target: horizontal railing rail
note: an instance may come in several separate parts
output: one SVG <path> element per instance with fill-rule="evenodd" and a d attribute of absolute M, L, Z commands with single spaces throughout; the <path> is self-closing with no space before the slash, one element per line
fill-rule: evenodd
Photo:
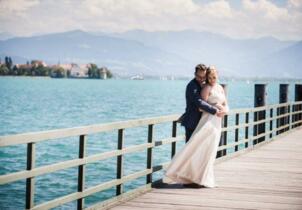
<path fill-rule="evenodd" d="M 176 154 L 176 143 L 184 140 L 185 135 L 177 135 L 177 121 L 180 115 L 171 115 L 158 117 L 95 125 L 39 132 L 28 133 L 5 136 L 0 136 L 0 147 L 4 147 L 21 144 L 27 144 L 27 170 L 0 175 L 0 185 L 26 179 L 26 209 L 49 209 L 70 202 L 77 200 L 77 209 L 84 209 L 84 198 L 96 193 L 116 186 L 116 197 L 126 195 L 123 189 L 123 184 L 132 180 L 145 176 L 146 180 L 145 190 L 155 182 L 152 178 L 152 173 L 165 169 L 168 165 L 170 161 L 157 165 L 153 165 L 153 149 L 162 145 L 171 144 L 171 158 Z M 218 149 L 217 158 L 228 156 L 242 150 L 252 148 L 263 141 L 269 140 L 280 134 L 281 131 L 285 132 L 302 125 L 302 102 L 292 102 L 265 106 L 256 108 L 240 109 L 231 110 L 223 119 L 222 140 Z M 34 205 L 35 184 L 35 177 L 66 169 L 78 166 L 78 191 L 38 205 Z M 56 139 L 70 137 L 79 136 L 79 154 L 78 158 L 48 165 L 35 167 L 35 143 Z M 117 170 L 116 179 L 105 182 L 89 188 L 85 188 L 85 165 L 113 157 L 117 157 Z M 117 149 L 88 156 L 86 154 L 86 143 L 88 135 L 109 131 L 118 131 L 118 142 Z M 147 150 L 147 165 L 146 169 L 124 176 L 123 171 L 123 156 L 126 154 Z M 148 137 L 145 143 L 132 146 L 124 147 L 124 130 L 128 128 L 140 127 L 143 126 L 148 126 Z M 155 124 L 172 123 L 171 137 L 163 139 L 156 140 L 153 135 Z M 235 116 L 234 125 L 228 127 L 228 123 L 233 115 Z M 257 114 L 265 112 L 265 118 L 258 121 Z M 231 140 L 227 134 L 232 131 L 236 133 Z M 281 114 L 277 111 L 281 108 L 285 108 L 285 113 Z M 244 122 L 240 123 L 240 116 L 244 115 Z M 245 134 L 243 138 L 239 137 L 242 130 Z M 252 116 L 256 116 L 253 121 L 249 120 Z M 279 120 L 283 120 L 283 124 L 278 124 Z M 229 149 L 234 149 L 234 152 L 228 152 Z M 111 201 L 118 201 L 114 197 Z M 253 127 L 253 135 L 251 132 Z"/>

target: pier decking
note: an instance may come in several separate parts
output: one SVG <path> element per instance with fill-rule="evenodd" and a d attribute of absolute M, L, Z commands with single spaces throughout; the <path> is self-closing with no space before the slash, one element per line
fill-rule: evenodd
<path fill-rule="evenodd" d="M 19 134 L 4 136 L 0 136 L 0 147 L 27 144 L 26 169 L 0 175 L 0 186 L 21 180 L 26 180 L 25 190 L 25 209 L 37 210 L 52 209 L 74 201 L 73 205 L 77 210 L 114 209 L 146 209 L 150 208 L 165 209 L 286 209 L 302 209 L 302 140 L 302 85 L 296 90 L 296 101 L 271 105 L 260 103 L 254 108 L 247 108 L 231 110 L 223 119 L 222 136 L 216 158 L 216 175 L 218 188 L 211 189 L 203 188 L 184 188 L 180 185 L 166 184 L 161 184 L 162 177 L 155 177 L 156 173 L 166 168 L 175 154 L 177 143 L 184 140 L 184 135 L 177 132 L 177 122 L 180 115 L 172 115 L 85 126 Z M 74 167 L 78 167 L 77 190 L 65 195 L 42 203 L 35 202 L 37 193 L 35 183 L 39 181 L 36 177 Z M 36 165 L 36 143 L 42 143 L 54 139 L 71 138 L 78 143 L 78 157 L 46 165 Z M 109 158 L 116 158 L 116 170 L 111 172 L 116 174 L 115 178 L 88 187 L 86 181 L 86 166 Z M 90 136 L 102 132 L 117 132 L 116 149 L 102 152 L 91 155 L 87 154 L 87 141 Z M 124 173 L 126 160 L 125 155 L 144 151 L 145 167 L 141 170 L 128 174 Z M 125 130 L 138 127 L 145 127 L 147 132 L 146 142 L 140 142 L 134 145 L 125 145 Z M 99 192 L 115 188 L 116 193 L 112 197 L 90 205 L 85 204 L 85 199 Z M 164 153 L 169 156 L 169 161 L 155 164 L 154 157 L 159 154 L 156 148 L 164 145 L 170 145 L 171 153 Z M 162 124 L 171 124 L 171 135 L 163 138 L 158 138 L 154 135 L 156 127 Z M 125 187 L 126 183 L 145 177 L 145 183 L 130 190 Z M 256 101 L 264 102 L 265 93 L 260 96 L 255 97 Z"/>
<path fill-rule="evenodd" d="M 215 175 L 218 188 L 184 188 L 180 185 L 174 184 L 162 184 L 148 192 L 127 202 L 122 203 L 118 206 L 111 208 L 112 210 L 143 209 L 191 209 L 205 209 L 209 210 L 224 209 L 293 209 L 302 210 L 302 129 L 301 127 L 294 131 L 277 138 L 276 140 L 260 145 L 255 149 L 225 161 L 217 161 L 215 167 Z"/>

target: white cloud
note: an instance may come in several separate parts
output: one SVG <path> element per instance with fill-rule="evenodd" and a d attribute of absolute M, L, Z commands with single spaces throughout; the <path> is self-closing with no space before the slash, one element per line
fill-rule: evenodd
<path fill-rule="evenodd" d="M 25 12 L 29 9 L 39 4 L 39 0 L 0 0 L 0 17 L 6 17 L 15 15 L 16 16 L 24 16 Z"/>
<path fill-rule="evenodd" d="M 282 8 L 278 7 L 271 2 L 270 2 L 266 0 L 253 1 L 249 0 L 244 0 L 242 4 L 243 4 L 243 6 L 244 12 L 248 12 L 250 17 L 254 17 L 255 19 L 255 16 L 259 18 L 267 18 L 272 20 L 276 20 L 286 18 L 288 18 L 288 11 L 286 8 Z"/>
<path fill-rule="evenodd" d="M 302 1 L 300 0 L 289 0 L 288 2 L 288 6 L 292 8 L 298 9 L 302 8 Z"/>
<path fill-rule="evenodd" d="M 273 36 L 282 39 L 302 39 L 302 9 L 302 0 L 289 0 L 283 7 L 279 6 L 268 0 L 243 0 L 240 4 L 235 7 L 229 1 L 223 0 L 210 1 L 206 3 L 197 3 L 192 0 L 91 0 L 67 0 L 63 1 L 55 0 L 0 0 L 0 32 L 8 32 L 20 35 L 55 32 L 79 29 L 90 31 L 118 32 L 135 29 L 141 29 L 150 31 L 161 30 L 182 30 L 186 29 L 199 30 L 205 30 L 238 38 L 255 38 L 261 36 Z"/>

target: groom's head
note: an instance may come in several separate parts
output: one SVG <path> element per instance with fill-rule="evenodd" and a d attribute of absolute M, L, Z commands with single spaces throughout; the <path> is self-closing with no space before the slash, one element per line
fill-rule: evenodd
<path fill-rule="evenodd" d="M 195 77 L 196 81 L 200 83 L 201 84 L 205 82 L 206 78 L 206 73 L 207 69 L 206 65 L 202 64 L 198 64 L 195 68 Z"/>

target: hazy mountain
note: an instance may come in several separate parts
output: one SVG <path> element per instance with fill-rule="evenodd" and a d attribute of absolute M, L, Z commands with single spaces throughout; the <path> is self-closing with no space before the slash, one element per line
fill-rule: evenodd
<path fill-rule="evenodd" d="M 302 41 L 299 42 L 286 48 L 273 53 L 266 56 L 260 61 L 258 65 L 259 65 L 258 69 L 266 69 L 274 75 L 277 75 L 283 77 L 290 77 L 295 76 L 301 78 L 302 76 L 302 71 L 301 73 L 302 65 Z"/>
<path fill-rule="evenodd" d="M 279 76 L 302 77 L 302 75 L 297 69 L 302 67 L 299 61 L 301 58 L 301 42 L 281 41 L 271 37 L 267 37 L 259 39 L 234 39 L 221 35 L 205 32 L 188 31 L 168 32 L 148 32 L 140 30 L 136 30 L 123 33 L 108 34 L 93 32 L 95 33 L 89 33 L 81 31 L 73 31 L 62 33 L 44 35 L 22 38 L 15 38 L 3 41 L 0 41 L 0 54 L 22 57 L 26 59 L 41 59 L 49 63 L 64 63 L 68 62 L 83 63 L 93 62 L 99 65 L 105 65 L 115 73 L 123 75 L 130 75 L 141 73 L 151 75 L 193 75 L 194 67 L 197 63 L 215 64 L 223 76 Z"/>
<path fill-rule="evenodd" d="M 221 35 L 205 32 L 198 32 L 189 30 L 176 32 L 148 32 L 140 30 L 135 30 L 124 33 L 116 34 L 111 34 L 114 36 L 126 39 L 139 41 L 149 46 L 154 46 L 160 49 L 178 54 L 187 59 L 191 64 L 198 63 L 213 64 L 225 74 L 228 75 L 240 75 L 243 73 L 249 76 L 257 76 L 257 71 L 252 67 L 260 60 L 273 53 L 277 52 L 294 44 L 296 42 L 288 41 L 281 41 L 271 37 L 267 37 L 258 39 L 241 39 L 243 40 L 234 39 Z M 270 72 L 264 71 L 267 76 Z M 264 73 L 261 69 L 258 73 Z"/>
<path fill-rule="evenodd" d="M 186 60 L 176 54 L 165 52 L 157 48 L 146 46 L 139 42 L 126 40 L 119 38 L 112 37 L 101 35 L 94 35 L 80 31 L 72 31 L 70 32 L 22 38 L 15 38 L 4 41 L 0 41 L 0 52 L 14 56 L 18 56 L 25 57 L 29 59 L 40 59 L 53 64 L 60 62 L 61 63 L 71 62 L 80 63 L 87 63 L 92 62 L 101 65 L 105 65 L 116 73 L 125 74 L 130 74 L 141 73 L 153 75 L 159 75 L 164 71 L 173 72 L 178 75 L 183 74 L 183 69 L 188 69 Z"/>
<path fill-rule="evenodd" d="M 4 33 L 0 33 L 0 40 L 8 40 L 6 39 L 12 38 L 15 36 L 11 34 L 6 32 L 2 32 Z"/>

